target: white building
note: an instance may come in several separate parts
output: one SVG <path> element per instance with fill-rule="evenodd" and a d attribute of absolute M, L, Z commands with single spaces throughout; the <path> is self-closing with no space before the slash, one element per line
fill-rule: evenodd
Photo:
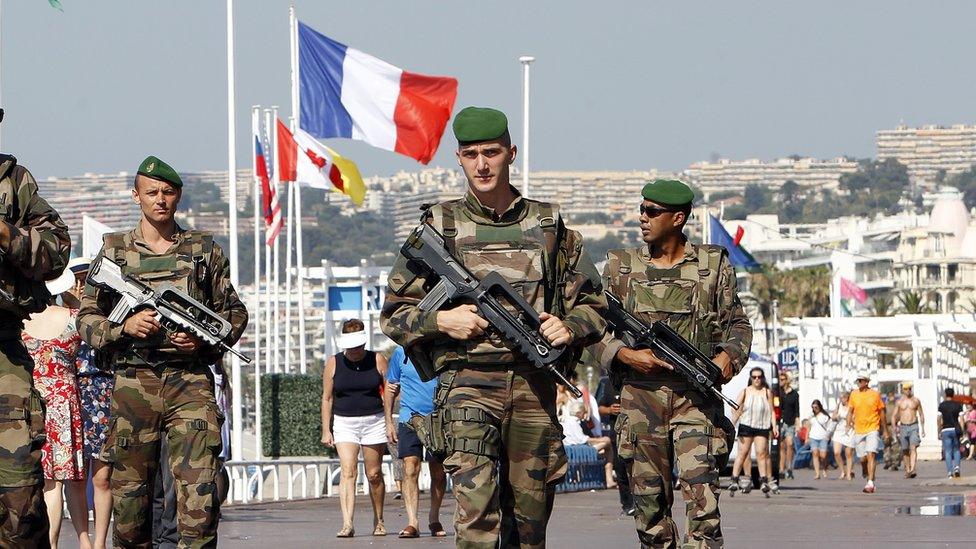
<path fill-rule="evenodd" d="M 799 390 L 801 414 L 805 414 L 814 398 L 820 400 L 828 411 L 836 409 L 841 393 L 855 388 L 855 377 L 862 372 L 871 377 L 871 387 L 885 394 L 891 391 L 898 392 L 899 384 L 906 381 L 914 384 L 914 392 L 923 405 L 925 435 L 919 455 L 927 459 L 938 459 L 941 449 L 937 426 L 937 407 L 946 388 L 953 388 L 959 395 L 970 393 L 970 380 L 976 376 L 976 368 L 972 367 L 976 345 L 976 314 L 954 315 L 899 315 L 892 317 L 828 318 L 787 319 L 787 330 L 796 338 L 799 358 Z"/>
<path fill-rule="evenodd" d="M 935 184 L 938 173 L 943 171 L 950 175 L 969 170 L 976 162 L 976 125 L 937 126 L 933 125 L 911 128 L 905 125 L 900 125 L 893 130 L 879 130 L 876 135 L 877 155 L 879 160 L 894 158 L 907 167 L 910 177 L 917 183 L 929 186 Z"/>
<path fill-rule="evenodd" d="M 742 191 L 751 184 L 775 190 L 788 180 L 796 182 L 801 188 L 822 189 L 837 189 L 842 174 L 855 172 L 858 166 L 857 162 L 846 158 L 838 158 L 830 160 L 820 160 L 809 158 L 781 158 L 768 163 L 757 159 L 738 160 L 723 159 L 713 162 L 695 162 L 684 172 L 688 180 L 702 190 L 707 197 L 712 193 L 726 191 Z"/>

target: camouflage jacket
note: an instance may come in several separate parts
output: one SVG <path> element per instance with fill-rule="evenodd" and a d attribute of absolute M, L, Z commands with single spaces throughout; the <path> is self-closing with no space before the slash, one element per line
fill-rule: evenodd
<path fill-rule="evenodd" d="M 112 233 L 105 235 L 99 256 L 105 256 L 120 264 L 125 274 L 134 276 L 154 288 L 169 282 L 206 305 L 229 321 L 233 327 L 225 343 L 232 346 L 244 332 L 248 319 L 247 310 L 230 281 L 230 264 L 220 248 L 208 233 L 187 230 L 177 227 L 174 244 L 163 255 L 153 252 L 143 238 L 141 224 L 128 233 Z M 87 284 L 77 319 L 79 332 L 83 340 L 100 353 L 100 357 L 112 365 L 152 366 L 170 363 L 198 362 L 211 364 L 220 359 L 220 352 L 205 344 L 203 350 L 191 356 L 179 353 L 170 342 L 164 330 L 145 340 L 138 340 L 125 335 L 120 324 L 112 324 L 107 317 L 120 298 L 117 293 Z"/>
<path fill-rule="evenodd" d="M 46 306 L 49 295 L 43 283 L 60 275 L 69 260 L 70 242 L 67 228 L 56 211 L 38 194 L 38 187 L 33 177 L 26 168 L 17 164 L 14 156 L 0 155 L 0 223 L 6 224 L 10 235 L 9 243 L 0 242 L 0 288 L 14 297 L 14 304 L 0 297 L 0 329 L 19 329 L 22 320 L 31 312 L 37 312 Z"/>
<path fill-rule="evenodd" d="M 575 348 L 597 342 L 606 329 L 602 315 L 606 305 L 598 273 L 583 246 L 579 232 L 564 229 L 556 206 L 525 199 L 513 188 L 516 198 L 505 212 L 498 214 L 486 207 L 469 191 L 462 199 L 438 204 L 429 209 L 423 220 L 445 234 L 445 239 L 453 241 L 452 252 L 476 277 L 481 278 L 489 272 L 498 271 L 539 312 L 545 311 L 546 284 L 555 284 L 549 290 L 553 299 L 548 312 L 559 315 L 573 335 Z M 497 335 L 484 336 L 463 342 L 454 340 L 436 329 L 436 312 L 425 313 L 416 306 L 432 285 L 430 280 L 411 272 L 403 255 L 397 258 L 389 275 L 386 298 L 381 315 L 381 326 L 385 334 L 411 353 L 417 345 L 428 356 L 438 371 L 455 365 L 486 366 L 521 364 L 524 360 L 513 352 Z M 555 281 L 546 280 L 546 263 L 551 255 L 546 249 L 544 226 L 560 228 L 552 234 L 561 234 Z M 455 226 L 444 230 L 445 219 Z"/>
<path fill-rule="evenodd" d="M 646 247 L 609 251 L 603 275 L 606 290 L 620 297 L 625 308 L 646 322 L 662 320 L 710 357 L 724 350 L 731 358 L 734 371 L 738 372 L 747 362 L 752 340 L 752 328 L 738 297 L 735 272 L 723 247 L 708 245 L 696 245 L 686 241 L 683 258 L 671 268 L 661 269 L 652 265 Z M 604 369 L 610 369 L 623 342 L 608 333 L 591 351 Z M 676 379 L 678 375 L 668 372 L 653 375 L 653 379 Z M 624 378 L 636 380 L 637 372 L 627 371 Z"/>

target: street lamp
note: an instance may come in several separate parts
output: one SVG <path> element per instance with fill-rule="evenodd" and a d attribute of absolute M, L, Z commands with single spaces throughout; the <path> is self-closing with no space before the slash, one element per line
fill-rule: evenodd
<path fill-rule="evenodd" d="M 522 152 L 522 174 L 523 184 L 522 193 L 525 198 L 529 198 L 529 101 L 530 79 L 530 64 L 535 61 L 535 57 L 529 56 L 522 56 L 518 59 L 523 67 L 523 129 Z"/>

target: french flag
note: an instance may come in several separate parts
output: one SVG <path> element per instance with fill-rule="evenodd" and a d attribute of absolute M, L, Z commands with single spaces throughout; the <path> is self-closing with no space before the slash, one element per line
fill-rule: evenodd
<path fill-rule="evenodd" d="M 317 138 L 349 138 L 364 141 L 376 147 L 400 153 L 427 164 L 435 154 L 456 100 L 458 80 L 448 77 L 436 77 L 407 72 L 386 62 L 333 40 L 299 21 L 298 28 L 300 115 L 300 128 Z"/>

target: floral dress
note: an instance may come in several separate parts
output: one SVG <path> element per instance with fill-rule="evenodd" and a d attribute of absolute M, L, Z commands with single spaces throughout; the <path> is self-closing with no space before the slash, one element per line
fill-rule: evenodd
<path fill-rule="evenodd" d="M 81 341 L 75 325 L 76 309 L 70 309 L 70 319 L 61 335 L 51 339 L 37 339 L 24 332 L 22 337 L 34 363 L 33 377 L 35 386 L 46 403 L 45 428 L 47 438 L 42 451 L 42 465 L 44 478 L 54 480 L 82 480 L 86 479 L 84 463 L 81 407 L 76 379 L 76 363 Z"/>
<path fill-rule="evenodd" d="M 84 453 L 86 457 L 97 459 L 106 440 L 110 417 L 110 406 L 114 380 L 112 372 L 100 369 L 96 363 L 93 349 L 86 343 L 82 341 L 77 363 L 77 382 L 80 392 L 84 433 Z"/>

